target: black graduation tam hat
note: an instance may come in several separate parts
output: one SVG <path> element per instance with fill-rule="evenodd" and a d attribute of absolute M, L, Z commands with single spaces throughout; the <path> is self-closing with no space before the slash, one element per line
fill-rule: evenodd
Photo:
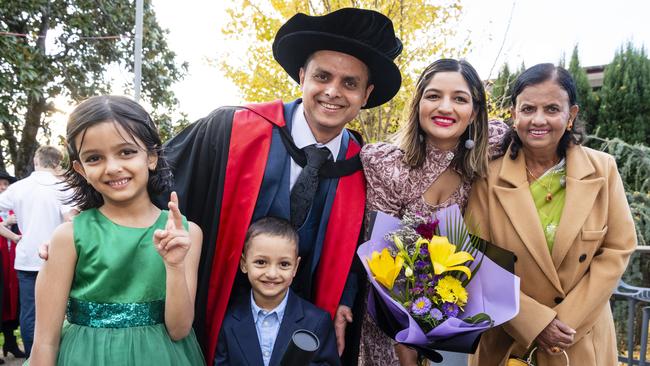
<path fill-rule="evenodd" d="M 299 82 L 299 71 L 311 54 L 320 50 L 330 50 L 344 53 L 354 56 L 366 64 L 370 71 L 374 88 L 364 108 L 371 108 L 389 101 L 399 90 L 401 83 L 401 74 L 393 60 L 402 52 L 402 43 L 395 35 L 392 22 L 388 17 L 376 11 L 353 8 L 344 8 L 322 16 L 311 16 L 301 13 L 294 15 L 278 30 L 273 45 L 273 54 L 275 59 L 295 81 Z"/>
<path fill-rule="evenodd" d="M 5 169 L 1 168 L 0 169 L 0 179 L 4 179 L 8 180 L 10 184 L 14 183 L 18 180 L 16 178 L 8 174 Z"/>

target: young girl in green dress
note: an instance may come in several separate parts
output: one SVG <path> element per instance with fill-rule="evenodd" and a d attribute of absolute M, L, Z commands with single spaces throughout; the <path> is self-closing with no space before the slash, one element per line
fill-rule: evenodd
<path fill-rule="evenodd" d="M 171 179 L 168 166 L 162 155 L 160 138 L 152 119 L 141 106 L 128 98 L 115 96 L 98 96 L 84 101 L 71 113 L 67 127 L 67 146 L 71 165 L 65 174 L 67 184 L 76 190 L 72 201 L 83 211 L 70 223 L 65 223 L 57 228 L 51 240 L 48 259 L 40 271 L 36 285 L 36 325 L 33 351 L 29 361 L 31 365 L 203 365 L 204 360 L 192 329 L 197 272 L 202 234 L 200 229 L 181 215 L 176 194 L 171 194 L 168 211 L 159 209 L 151 202 L 150 195 L 162 192 L 169 187 Z"/>

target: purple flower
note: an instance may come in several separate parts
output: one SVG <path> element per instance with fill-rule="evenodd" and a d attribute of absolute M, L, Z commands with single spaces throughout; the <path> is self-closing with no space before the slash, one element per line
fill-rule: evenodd
<path fill-rule="evenodd" d="M 424 282 L 425 282 L 429 279 L 427 274 L 419 274 L 418 276 L 418 280 Z"/>
<path fill-rule="evenodd" d="M 411 306 L 411 312 L 415 315 L 421 316 L 425 315 L 430 311 L 432 303 L 431 302 L 428 298 L 423 296 L 416 299 Z"/>
<path fill-rule="evenodd" d="M 446 302 L 442 304 L 442 310 L 445 316 L 448 317 L 457 317 L 459 312 L 459 307 L 455 304 L 450 302 Z"/>
<path fill-rule="evenodd" d="M 429 254 L 428 247 L 423 245 L 423 246 L 420 247 L 420 254 L 424 256 L 428 256 Z"/>
<path fill-rule="evenodd" d="M 425 290 L 423 289 L 425 288 L 417 286 L 411 289 L 410 288 L 410 292 L 415 295 L 419 295 Z"/>
<path fill-rule="evenodd" d="M 426 261 L 421 260 L 417 260 L 415 263 L 415 266 L 416 270 L 420 271 L 422 270 L 428 265 Z"/>
<path fill-rule="evenodd" d="M 430 312 L 430 316 L 434 319 L 440 321 L 438 320 L 442 320 L 443 316 L 443 313 L 437 308 L 433 308 Z"/>
<path fill-rule="evenodd" d="M 438 286 L 437 285 L 439 281 L 442 276 L 440 275 L 434 275 L 432 280 L 429 282 L 429 286 L 432 287 Z"/>

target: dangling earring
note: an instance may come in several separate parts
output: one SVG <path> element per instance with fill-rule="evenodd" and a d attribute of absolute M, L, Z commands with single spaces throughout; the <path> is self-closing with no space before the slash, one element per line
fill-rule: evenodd
<path fill-rule="evenodd" d="M 567 127 L 567 131 L 571 131 L 572 129 L 573 122 L 574 121 L 570 120 L 569 119 Z"/>
<path fill-rule="evenodd" d="M 468 138 L 465 142 L 464 145 L 467 150 L 469 150 L 473 149 L 475 145 L 475 141 L 472 138 L 472 126 L 474 122 L 470 122 L 469 126 L 468 127 Z"/>
<path fill-rule="evenodd" d="M 422 132 L 418 132 L 418 139 L 420 143 L 423 143 L 424 139 L 423 133 Z"/>

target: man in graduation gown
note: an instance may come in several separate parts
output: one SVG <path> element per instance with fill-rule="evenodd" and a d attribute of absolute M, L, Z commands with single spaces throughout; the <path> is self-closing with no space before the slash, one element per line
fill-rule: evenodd
<path fill-rule="evenodd" d="M 275 102 L 220 108 L 191 125 L 166 144 L 165 151 L 172 167 L 182 212 L 203 229 L 204 235 L 196 303 L 195 326 L 208 363 L 212 363 L 219 331 L 229 300 L 238 294 L 247 294 L 247 281 L 238 279 L 238 263 L 242 251 L 245 233 L 250 223 L 264 216 L 275 216 L 289 219 L 299 231 L 301 264 L 292 287 L 297 294 L 330 312 L 335 321 L 340 353 L 344 347 L 345 324 L 352 320 L 352 308 L 358 287 L 357 280 L 350 272 L 361 230 L 365 200 L 365 183 L 358 155 L 361 144 L 360 138 L 344 127 L 364 108 L 379 106 L 392 98 L 400 87 L 401 75 L 393 60 L 401 52 L 402 44 L 395 36 L 391 20 L 378 12 L 348 8 L 321 16 L 295 15 L 280 28 L 273 44 L 273 53 L 276 60 L 301 87 L 304 97 L 289 103 Z M 309 151 L 311 145 L 328 157 L 316 163 Z"/>

